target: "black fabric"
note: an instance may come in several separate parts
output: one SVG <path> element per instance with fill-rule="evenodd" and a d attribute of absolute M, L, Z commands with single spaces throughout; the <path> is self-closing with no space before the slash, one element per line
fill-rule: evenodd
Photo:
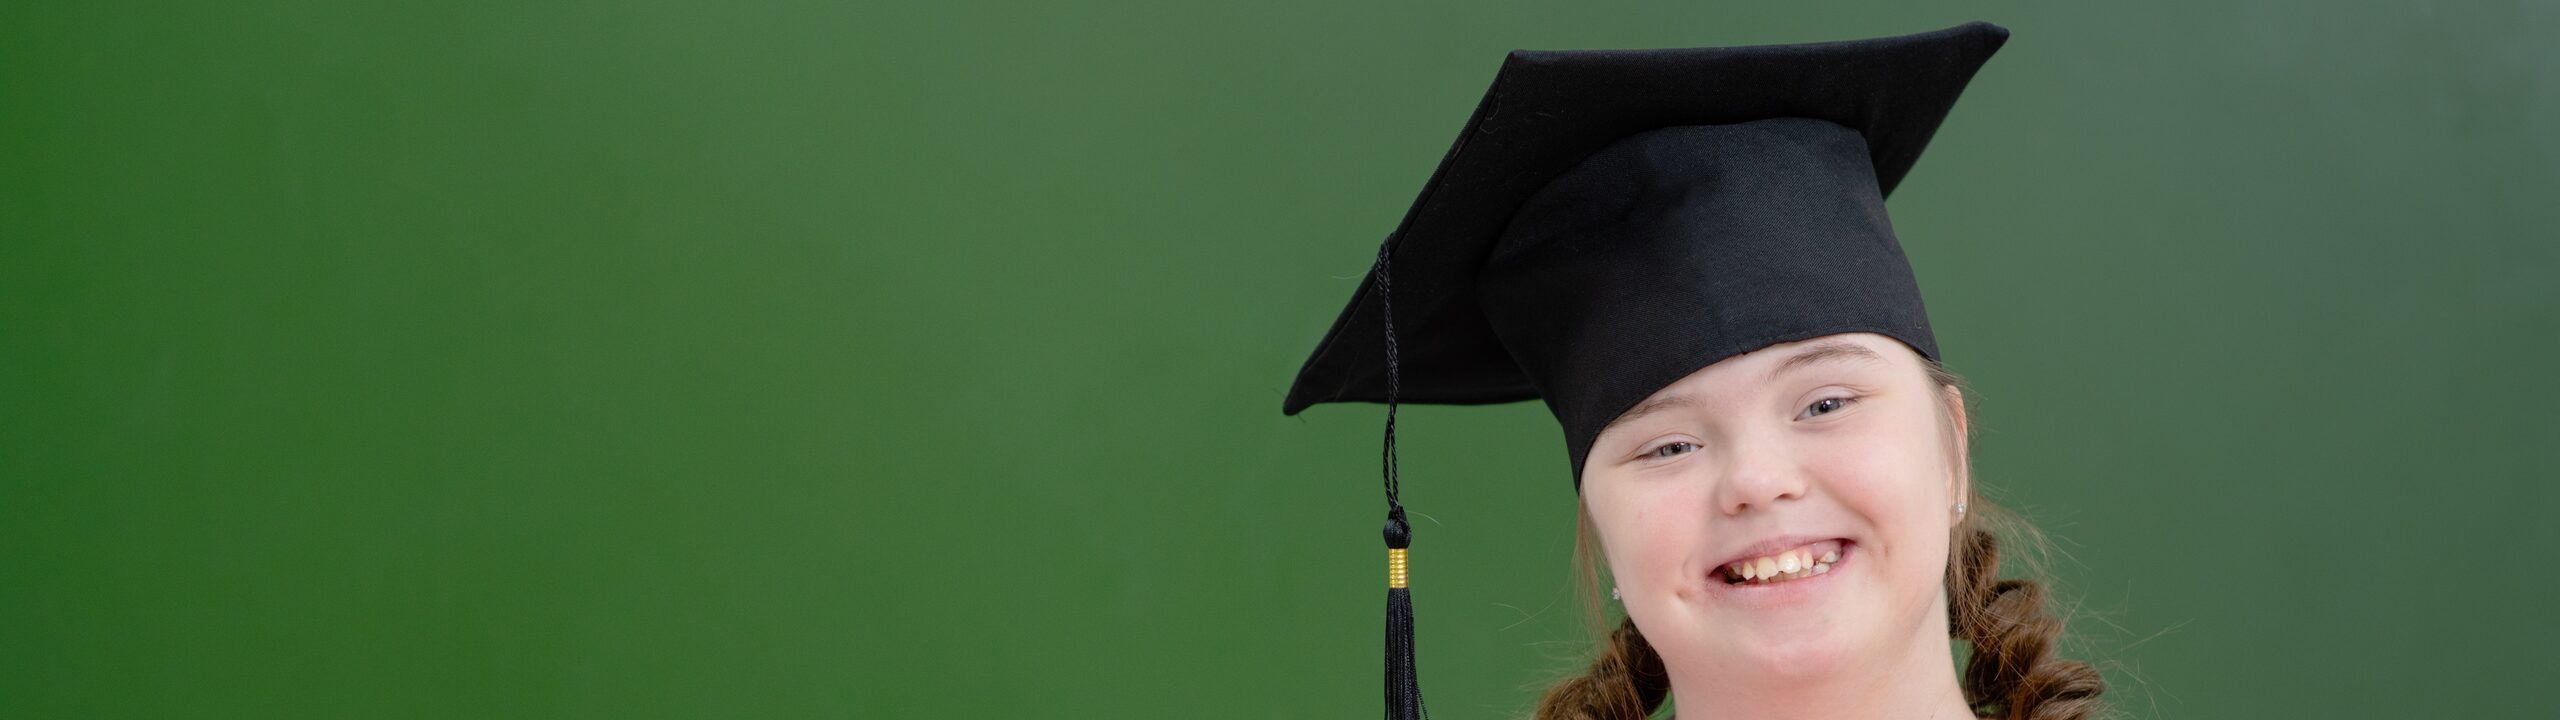
<path fill-rule="evenodd" d="M 1716 360 L 1776 343 L 1842 332 L 1869 331 L 1896 337 L 1932 359 L 1937 355 L 1916 284 L 1890 228 L 1860 135 L 1830 121 L 1783 118 L 1720 126 L 1692 126 L 1649 131 L 1612 145 L 1535 195 L 1501 239 L 1480 277 L 1479 299 L 1499 338 L 1563 425 L 1577 479 L 1591 443 L 1608 422 L 1655 391 Z"/>
<path fill-rule="evenodd" d="M 1593 439 L 1607 422 L 1664 385 L 1724 358 L 1779 342 L 1840 332 L 1869 331 L 1896 337 L 1932 359 L 1938 356 L 1916 285 L 1884 212 L 1883 199 L 1906 175 L 1974 72 L 2006 41 L 2006 29 L 1978 22 L 1929 33 L 1845 42 L 1672 50 L 1513 52 L 1413 207 L 1380 251 L 1392 261 L 1403 402 L 1473 405 L 1543 398 L 1563 426 L 1576 485 Z M 1299 374 L 1282 407 L 1288 415 L 1323 402 L 1386 402 L 1388 395 L 1387 345 L 1377 300 L 1382 261 L 1360 287 Z"/>

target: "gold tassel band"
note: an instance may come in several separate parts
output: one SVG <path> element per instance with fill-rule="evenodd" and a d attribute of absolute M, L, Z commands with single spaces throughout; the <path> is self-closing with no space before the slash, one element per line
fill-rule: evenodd
<path fill-rule="evenodd" d="M 1388 552 L 1389 567 L 1388 588 L 1407 588 L 1407 551 L 1403 548 L 1390 548 Z"/>

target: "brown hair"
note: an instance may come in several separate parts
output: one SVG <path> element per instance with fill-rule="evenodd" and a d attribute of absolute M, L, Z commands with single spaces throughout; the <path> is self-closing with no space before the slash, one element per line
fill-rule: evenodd
<path fill-rule="evenodd" d="M 2026 520 L 1988 503 L 1969 483 L 1967 512 L 1956 525 L 1945 582 L 1948 595 L 1950 637 L 1966 640 L 1973 649 L 1959 678 L 1967 701 L 1979 716 L 2007 720 L 2078 720 L 2096 715 L 2105 685 L 2100 673 L 2086 662 L 2059 657 L 2054 648 L 2064 629 L 2063 619 L 2045 611 L 2046 590 L 2033 579 L 1998 578 L 2000 555 L 1996 534 L 2009 534 L 2036 550 L 2044 547 L 2044 539 Z M 1603 634 L 1606 614 L 1598 598 L 1600 560 L 1590 516 L 1580 513 L 1574 569 L 1594 635 L 1599 637 L 1597 656 L 1584 672 L 1551 686 L 1536 709 L 1536 720 L 1635 720 L 1647 717 L 1661 706 L 1670 693 L 1668 670 L 1630 618 Z M 1931 381 L 1943 388 L 1962 391 L 1963 381 L 1938 363 L 1923 359 Z M 2034 554 L 2026 559 L 2030 577 L 2044 574 Z"/>

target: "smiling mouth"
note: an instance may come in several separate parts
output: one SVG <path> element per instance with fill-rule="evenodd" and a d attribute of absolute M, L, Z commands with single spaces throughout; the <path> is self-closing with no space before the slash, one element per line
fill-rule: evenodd
<path fill-rule="evenodd" d="M 1846 543 L 1838 540 L 1827 540 L 1761 557 L 1736 561 L 1719 568 L 1715 575 L 1730 585 L 1771 585 L 1827 574 L 1848 550 Z"/>

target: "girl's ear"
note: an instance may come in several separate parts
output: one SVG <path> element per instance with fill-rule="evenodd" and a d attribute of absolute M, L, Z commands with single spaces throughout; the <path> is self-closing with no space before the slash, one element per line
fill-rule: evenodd
<path fill-rule="evenodd" d="M 1963 391 L 1958 387 L 1948 386 L 1943 388 L 1948 411 L 1960 440 L 1969 438 L 1969 430 Z"/>
<path fill-rule="evenodd" d="M 1962 390 L 1953 386 L 1943 386 L 1943 399 L 1945 403 L 1947 416 L 1950 420 L 1953 428 L 1952 449 L 1957 468 L 1957 485 L 1953 489 L 1953 497 L 1961 500 L 1969 496 L 1970 472 L 1970 444 L 1969 419 Z"/>

